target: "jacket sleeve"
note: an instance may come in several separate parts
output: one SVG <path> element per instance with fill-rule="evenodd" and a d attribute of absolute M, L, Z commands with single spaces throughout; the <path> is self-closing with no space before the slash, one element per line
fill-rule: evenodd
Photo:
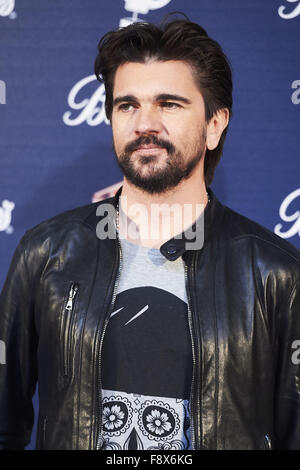
<path fill-rule="evenodd" d="M 24 449 L 30 440 L 34 419 L 34 415 L 32 399 L 35 390 L 37 379 L 37 357 L 36 353 L 38 340 L 35 328 L 34 313 L 33 289 L 26 260 L 27 256 L 25 239 L 26 233 L 19 243 L 14 253 L 8 273 L 0 297 L 0 449 Z"/>
<path fill-rule="evenodd" d="M 278 329 L 277 360 L 275 392 L 275 440 L 274 445 L 275 449 L 283 449 L 300 450 L 300 281 L 299 270 L 296 276 L 296 280 L 286 294 L 286 302 L 281 303 Z"/>

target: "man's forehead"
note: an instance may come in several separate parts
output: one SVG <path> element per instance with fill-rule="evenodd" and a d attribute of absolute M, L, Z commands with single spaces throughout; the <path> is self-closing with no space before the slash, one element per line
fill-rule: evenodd
<path fill-rule="evenodd" d="M 199 91 L 194 81 L 192 70 L 190 65 L 183 61 L 164 61 L 152 60 L 145 63 L 127 62 L 121 65 L 117 68 L 115 76 L 113 93 L 114 97 L 120 94 L 137 95 L 137 92 L 153 96 L 165 93 L 176 94 L 189 93 Z"/>

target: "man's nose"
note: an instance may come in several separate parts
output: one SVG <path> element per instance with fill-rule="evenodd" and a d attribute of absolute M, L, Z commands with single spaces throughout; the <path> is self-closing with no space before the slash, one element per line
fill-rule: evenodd
<path fill-rule="evenodd" d="M 152 109 L 142 109 L 140 108 L 137 113 L 136 117 L 135 126 L 135 133 L 138 135 L 152 133 L 158 134 L 162 131 L 163 127 L 159 114 L 156 110 Z"/>

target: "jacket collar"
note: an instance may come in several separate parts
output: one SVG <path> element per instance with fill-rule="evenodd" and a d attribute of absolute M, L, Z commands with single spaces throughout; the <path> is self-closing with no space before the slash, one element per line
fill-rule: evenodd
<path fill-rule="evenodd" d="M 205 244 L 212 238 L 217 231 L 222 219 L 224 211 L 224 207 L 219 201 L 211 189 L 207 188 L 209 200 L 203 212 L 197 220 L 189 229 L 164 243 L 160 248 L 161 253 L 169 260 L 173 261 L 183 254 L 184 258 L 188 252 L 198 251 L 202 249 Z M 116 230 L 116 224 L 114 215 L 118 205 L 120 195 L 122 191 L 122 187 L 120 187 L 114 197 L 109 198 L 97 203 L 93 203 L 93 209 L 85 219 L 85 221 L 96 233 L 96 227 L 101 217 L 97 213 L 98 207 L 103 204 L 110 204 L 114 207 L 113 215 L 108 214 L 109 220 L 112 225 L 114 233 Z"/>
<path fill-rule="evenodd" d="M 176 260 L 180 256 L 186 257 L 190 253 L 201 251 L 203 246 L 208 243 L 215 233 L 217 232 L 223 216 L 224 208 L 222 204 L 220 203 L 211 189 L 207 187 L 207 192 L 209 197 L 209 201 L 206 205 L 204 210 L 195 223 L 188 229 L 181 234 L 179 238 L 175 237 L 164 243 L 160 248 L 161 253 L 170 261 Z"/>

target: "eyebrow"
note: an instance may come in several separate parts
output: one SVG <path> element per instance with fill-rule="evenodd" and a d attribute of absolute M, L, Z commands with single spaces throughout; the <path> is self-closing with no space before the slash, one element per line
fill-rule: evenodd
<path fill-rule="evenodd" d="M 154 96 L 154 101 L 158 102 L 161 101 L 177 101 L 182 102 L 186 104 L 191 104 L 191 100 L 180 95 L 174 94 L 162 93 Z M 138 102 L 138 98 L 133 95 L 123 95 L 125 96 L 120 96 L 114 99 L 113 102 L 113 106 L 115 106 L 120 103 L 123 102 Z"/>
<path fill-rule="evenodd" d="M 182 102 L 186 104 L 190 104 L 193 102 L 187 98 L 180 95 L 174 94 L 170 94 L 164 93 L 155 96 L 155 101 L 161 101 L 165 100 L 176 101 Z"/>

